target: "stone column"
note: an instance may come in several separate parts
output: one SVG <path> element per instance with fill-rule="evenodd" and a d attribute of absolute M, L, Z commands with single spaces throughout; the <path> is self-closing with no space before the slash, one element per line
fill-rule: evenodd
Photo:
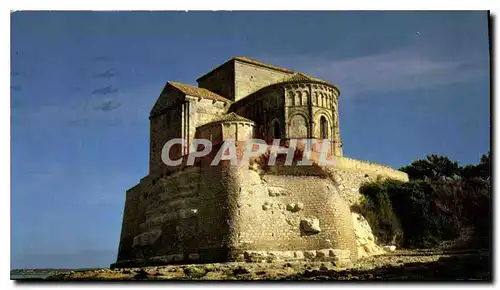
<path fill-rule="evenodd" d="M 312 86 L 313 85 L 309 84 L 307 86 L 309 92 L 308 107 L 309 114 L 310 118 L 309 130 L 308 134 L 308 138 L 314 138 L 314 130 L 315 122 L 313 117 L 312 98 Z"/>

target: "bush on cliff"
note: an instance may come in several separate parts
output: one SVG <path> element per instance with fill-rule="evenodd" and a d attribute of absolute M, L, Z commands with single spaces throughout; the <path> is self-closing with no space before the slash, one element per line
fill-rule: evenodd
<path fill-rule="evenodd" d="M 377 239 L 377 242 L 384 244 L 401 244 L 403 233 L 398 216 L 396 214 L 393 209 L 392 202 L 388 194 L 389 190 L 388 188 L 395 185 L 396 181 L 392 181 L 390 182 L 383 182 L 379 181 L 365 184 L 361 187 L 361 192 L 364 196 L 359 205 L 354 210 L 360 213 L 366 218 L 372 229 L 374 235 Z"/>
<path fill-rule="evenodd" d="M 479 164 L 455 168 L 456 162 L 451 162 L 445 157 L 431 155 L 425 160 L 419 160 L 404 168 L 409 174 L 411 180 L 407 183 L 393 180 L 380 180 L 364 184 L 359 191 L 366 197 L 359 205 L 357 210 L 365 216 L 379 242 L 396 244 L 411 248 L 428 247 L 434 246 L 443 241 L 458 238 L 466 228 L 474 228 L 474 246 L 486 247 L 489 243 L 490 213 L 491 206 L 490 199 L 491 192 L 489 155 L 484 155 Z"/>

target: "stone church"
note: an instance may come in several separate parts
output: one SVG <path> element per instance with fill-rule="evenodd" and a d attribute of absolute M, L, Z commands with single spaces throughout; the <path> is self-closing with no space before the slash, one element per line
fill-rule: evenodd
<path fill-rule="evenodd" d="M 360 200 L 359 187 L 363 182 L 382 177 L 407 180 L 406 174 L 386 166 L 343 157 L 339 128 L 339 89 L 331 83 L 305 74 L 244 57 L 234 57 L 197 79 L 198 87 L 171 81 L 167 82 L 150 113 L 150 143 L 149 174 L 127 192 L 117 261 L 112 267 L 174 263 L 191 263 L 220 261 L 315 260 L 355 261 L 364 251 L 354 230 L 355 226 L 350 207 Z M 224 167 L 206 167 L 200 166 L 169 168 L 163 163 L 161 155 L 164 144 L 174 138 L 184 138 L 187 146 L 174 146 L 170 152 L 170 159 L 180 158 L 190 153 L 190 144 L 194 138 L 210 139 L 214 143 L 229 140 L 243 141 L 253 138 L 268 140 L 309 139 L 329 139 L 329 154 L 336 157 L 336 165 L 322 168 L 303 166 L 288 168 L 278 166 L 264 169 L 246 166 Z"/>
<path fill-rule="evenodd" d="M 333 155 L 342 156 L 342 145 L 339 134 L 338 113 L 338 105 L 339 89 L 328 82 L 287 69 L 267 64 L 245 57 L 235 57 L 197 79 L 198 87 L 174 82 L 167 83 L 151 112 L 150 118 L 151 126 L 150 173 L 164 166 L 161 157 L 161 151 L 166 141 L 175 138 L 185 139 L 187 144 L 172 154 L 172 159 L 187 154 L 190 147 L 190 142 L 196 135 L 197 129 L 202 136 L 209 123 L 216 122 L 231 112 L 254 122 L 254 138 L 268 140 L 275 139 L 331 139 Z"/>

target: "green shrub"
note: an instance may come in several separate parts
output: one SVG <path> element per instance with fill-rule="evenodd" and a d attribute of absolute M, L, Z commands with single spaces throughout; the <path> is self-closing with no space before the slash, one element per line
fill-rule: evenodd
<path fill-rule="evenodd" d="M 403 236 L 403 232 L 398 218 L 393 209 L 392 203 L 386 187 L 389 184 L 377 181 L 378 182 L 367 183 L 362 186 L 360 190 L 365 197 L 360 203 L 357 211 L 363 215 L 367 219 L 378 242 L 385 244 L 394 244 L 398 245 L 401 243 Z"/>
<path fill-rule="evenodd" d="M 407 247 L 432 247 L 443 241 L 457 238 L 467 229 L 471 228 L 475 231 L 470 246 L 488 247 L 491 235 L 491 151 L 487 155 L 483 155 L 479 164 L 459 167 L 457 162 L 451 161 L 446 156 L 430 155 L 426 159 L 414 161 L 412 164 L 401 169 L 409 174 L 410 182 L 403 182 L 392 180 L 379 180 L 365 184 L 359 189 L 365 198 L 357 207 L 352 209 L 362 213 L 371 225 L 374 234 L 381 243 L 395 243 Z"/>
<path fill-rule="evenodd" d="M 433 247 L 443 241 L 458 238 L 465 228 L 471 227 L 475 229 L 475 237 L 477 241 L 477 245 L 483 247 L 488 245 L 490 235 L 489 231 L 490 225 L 490 197 L 491 187 L 487 181 L 480 179 L 466 179 L 462 180 L 413 180 L 406 183 L 393 180 L 377 181 L 364 184 L 360 191 L 366 197 L 357 209 L 369 222 L 374 234 L 380 242 L 397 244 L 411 248 Z"/>

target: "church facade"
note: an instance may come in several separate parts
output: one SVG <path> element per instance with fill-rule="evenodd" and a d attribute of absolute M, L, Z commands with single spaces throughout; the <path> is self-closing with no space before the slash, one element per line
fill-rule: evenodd
<path fill-rule="evenodd" d="M 171 81 L 166 84 L 150 113 L 150 136 L 149 173 L 135 186 L 127 190 L 117 261 L 111 267 L 121 267 L 176 263 L 190 263 L 228 261 L 321 260 L 343 263 L 353 262 L 364 253 L 353 229 L 359 218 L 354 218 L 350 208 L 360 200 L 359 189 L 362 183 L 382 177 L 408 181 L 407 174 L 386 166 L 343 156 L 339 127 L 339 89 L 329 82 L 298 72 L 264 63 L 245 57 L 235 57 L 197 79 L 198 87 Z M 197 138 L 210 139 L 215 145 L 227 139 L 243 142 L 252 139 L 274 140 L 307 139 L 328 140 L 328 153 L 335 158 L 335 166 L 260 166 L 256 164 L 233 166 L 203 166 L 203 160 L 193 166 L 168 167 L 161 159 L 165 142 L 180 137 L 187 144 L 172 147 L 169 152 L 170 159 L 183 159 L 193 150 L 191 144 Z"/>
<path fill-rule="evenodd" d="M 186 139 L 186 146 L 173 148 L 171 158 L 177 158 L 189 153 L 190 146 L 198 131 L 202 131 L 203 126 L 222 118 L 227 114 L 234 113 L 256 123 L 252 137 L 269 141 L 273 139 L 328 139 L 331 143 L 331 153 L 337 156 L 342 156 L 342 143 L 340 137 L 338 117 L 338 100 L 340 92 L 337 87 L 325 81 L 286 69 L 267 64 L 245 57 L 235 57 L 198 79 L 198 87 L 174 82 L 168 82 L 152 110 L 150 116 L 151 139 L 150 150 L 150 173 L 164 167 L 161 157 L 162 147 L 169 139 L 178 138 Z"/>

